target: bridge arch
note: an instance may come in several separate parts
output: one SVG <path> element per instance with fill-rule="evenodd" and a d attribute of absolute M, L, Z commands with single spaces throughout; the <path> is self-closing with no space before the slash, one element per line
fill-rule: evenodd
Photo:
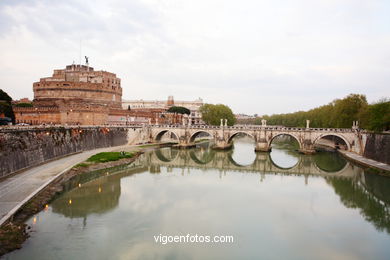
<path fill-rule="evenodd" d="M 299 146 L 299 149 L 303 148 L 302 147 L 302 145 L 299 139 L 295 134 L 287 133 L 279 133 L 275 135 L 269 140 L 268 145 L 270 148 L 272 144 L 272 142 L 275 138 L 279 136 L 286 135 L 294 138 L 297 142 Z"/>
<path fill-rule="evenodd" d="M 175 132 L 168 129 L 165 129 L 160 131 L 154 136 L 153 140 L 156 141 L 160 141 L 163 135 L 167 133 L 171 133 L 172 134 L 176 137 L 177 141 L 179 141 L 179 137 L 178 136 Z"/>
<path fill-rule="evenodd" d="M 155 149 L 154 153 L 159 160 L 163 162 L 171 162 L 175 160 L 178 157 L 179 151 L 175 149 L 169 149 L 170 152 L 172 156 L 171 157 L 173 158 L 167 158 L 164 153 L 162 149 Z"/>
<path fill-rule="evenodd" d="M 204 130 L 200 130 L 195 132 L 191 135 L 190 140 L 190 142 L 193 143 L 198 136 L 202 134 L 206 134 L 211 137 L 213 137 L 212 133 L 208 132 L 210 131 Z"/>
<path fill-rule="evenodd" d="M 313 163 L 315 167 L 318 171 L 320 173 L 326 175 L 332 174 L 337 175 L 343 173 L 346 169 L 350 167 L 350 163 L 346 160 L 345 159 L 345 164 L 341 167 L 335 170 L 332 170 L 326 169 L 320 165 L 314 156 L 313 161 Z"/>
<path fill-rule="evenodd" d="M 276 168 L 280 170 L 284 170 L 284 171 L 288 170 L 292 170 L 299 167 L 302 163 L 302 155 L 301 155 L 298 153 L 296 153 L 296 157 L 298 157 L 296 162 L 291 166 L 284 167 L 280 165 L 272 158 L 271 153 L 268 153 L 268 157 L 272 165 Z"/>
<path fill-rule="evenodd" d="M 332 136 L 337 137 L 344 141 L 345 145 L 347 146 L 347 150 L 350 151 L 351 149 L 351 145 L 348 141 L 347 138 L 340 134 L 334 133 L 325 133 L 320 135 L 314 139 L 313 145 L 316 145 L 319 140 L 323 138 L 328 136 Z"/>
<path fill-rule="evenodd" d="M 231 143 L 233 139 L 234 138 L 238 135 L 242 134 L 243 135 L 251 137 L 254 141 L 255 142 L 256 142 L 256 138 L 251 134 L 244 131 L 236 131 L 238 132 L 234 132 L 230 137 L 229 136 L 228 143 Z"/>
<path fill-rule="evenodd" d="M 236 161 L 233 157 L 233 154 L 232 153 L 228 153 L 227 156 L 227 158 L 231 164 L 232 163 L 234 166 L 244 169 L 250 168 L 255 164 L 256 160 L 256 159 L 252 162 L 248 164 L 241 164 Z"/>
<path fill-rule="evenodd" d="M 214 159 L 215 155 L 215 151 L 213 150 L 211 150 L 205 154 L 206 155 L 202 157 L 204 158 L 199 158 L 194 150 L 192 149 L 193 150 L 189 151 L 189 155 L 192 160 L 193 161 L 197 164 L 202 165 L 206 165 L 210 163 Z"/>

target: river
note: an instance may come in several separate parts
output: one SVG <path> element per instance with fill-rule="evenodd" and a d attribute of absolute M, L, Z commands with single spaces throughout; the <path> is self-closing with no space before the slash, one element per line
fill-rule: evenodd
<path fill-rule="evenodd" d="M 281 142 L 274 145 L 271 153 L 255 153 L 253 140 L 246 138 L 235 138 L 233 150 L 227 151 L 214 151 L 208 143 L 202 143 L 196 148 L 185 150 L 166 148 L 148 151 L 130 165 L 84 174 L 66 184 L 66 191 L 41 212 L 30 218 L 27 222 L 32 228 L 31 236 L 23 245 L 22 249 L 4 255 L 6 259 L 230 259 L 390 259 L 390 178 L 366 172 L 361 168 L 345 160 L 336 153 L 320 152 L 314 155 L 300 155 L 290 143 Z M 196 235 L 199 243 L 183 240 L 179 242 L 166 242 L 174 236 L 183 236 L 178 239 L 194 239 Z M 230 240 L 225 243 L 199 241 L 208 237 Z"/>

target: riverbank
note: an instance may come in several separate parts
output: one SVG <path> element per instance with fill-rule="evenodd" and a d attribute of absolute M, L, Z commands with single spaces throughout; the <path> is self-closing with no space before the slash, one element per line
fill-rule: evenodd
<path fill-rule="evenodd" d="M 126 165 L 131 163 L 137 159 L 143 152 L 138 150 L 138 152 L 134 152 L 131 158 L 123 158 L 118 160 L 106 162 L 101 162 L 87 164 L 83 163 L 79 164 L 64 172 L 50 181 L 50 183 L 41 189 L 12 215 L 10 220 L 6 220 L 0 228 L 0 256 L 16 249 L 21 248 L 22 244 L 29 236 L 28 231 L 31 228 L 24 223 L 28 218 L 44 209 L 57 196 L 63 192 L 63 184 L 69 181 L 76 176 L 85 173 L 102 169 L 111 168 L 121 165 Z"/>
<path fill-rule="evenodd" d="M 383 163 L 370 159 L 364 157 L 355 153 L 346 151 L 344 150 L 338 150 L 339 153 L 344 157 L 360 165 L 378 170 L 385 174 L 390 174 L 390 165 Z"/>

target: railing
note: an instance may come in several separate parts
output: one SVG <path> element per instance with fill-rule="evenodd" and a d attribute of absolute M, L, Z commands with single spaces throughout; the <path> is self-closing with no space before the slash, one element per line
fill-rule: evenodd
<path fill-rule="evenodd" d="M 33 130 L 41 130 L 60 129 L 88 129 L 109 128 L 140 128 L 143 126 L 138 124 L 125 125 L 121 125 L 117 124 L 119 125 L 35 125 L 19 126 L 15 125 L 9 126 L 0 126 L 0 132 L 24 131 Z"/>
<path fill-rule="evenodd" d="M 182 128 L 197 129 L 220 129 L 222 128 L 226 130 L 242 130 L 246 131 L 255 130 L 264 130 L 277 131 L 275 130 L 284 131 L 310 131 L 333 132 L 354 132 L 357 130 L 350 128 L 309 128 L 291 127 L 269 126 L 222 126 L 224 127 L 219 126 L 197 125 L 185 125 L 187 126 L 179 125 L 148 125 L 149 127 L 160 128 L 174 128 L 178 129 Z M 363 129 L 361 132 L 365 132 Z"/>
<path fill-rule="evenodd" d="M 15 125 L 11 126 L 0 126 L 0 132 L 5 132 L 27 130 L 54 129 L 53 128 L 71 129 L 75 128 L 92 129 L 105 127 L 108 128 L 136 128 L 147 127 L 158 128 L 181 129 L 193 129 L 216 130 L 222 129 L 229 130 L 256 131 L 256 130 L 275 131 L 308 131 L 331 132 L 338 132 L 351 133 L 357 130 L 350 128 L 306 128 L 292 127 L 270 126 L 224 126 L 194 125 L 159 125 L 137 124 L 130 124 L 126 125 L 120 124 L 94 125 L 53 125 L 49 124 L 47 125 L 37 125 L 19 126 Z M 365 133 L 365 130 L 361 130 L 360 133 Z"/>

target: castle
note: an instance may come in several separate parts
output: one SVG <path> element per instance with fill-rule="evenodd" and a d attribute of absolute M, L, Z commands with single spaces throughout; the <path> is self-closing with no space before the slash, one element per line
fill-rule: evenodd
<path fill-rule="evenodd" d="M 120 79 L 113 73 L 102 71 L 96 71 L 91 67 L 84 65 L 74 65 L 69 65 L 64 69 L 55 70 L 51 77 L 42 78 L 37 82 L 33 83 L 33 88 L 34 96 L 33 107 L 14 107 L 14 112 L 16 117 L 16 121 L 31 124 L 39 124 L 43 123 L 50 124 L 72 124 L 91 125 L 106 124 L 111 110 L 116 110 L 121 109 L 122 91 Z"/>
<path fill-rule="evenodd" d="M 194 102 L 181 101 L 175 104 L 173 97 L 169 97 L 167 101 L 150 102 L 140 101 L 128 101 L 122 102 L 122 96 L 121 79 L 113 73 L 105 71 L 96 71 L 91 67 L 87 65 L 72 64 L 65 67 L 65 69 L 56 69 L 51 77 L 46 77 L 42 78 L 37 82 L 33 83 L 34 99 L 31 106 L 18 106 L 16 103 L 13 108 L 15 113 L 16 123 L 37 124 L 85 125 L 126 124 L 149 123 L 163 124 L 168 123 L 173 124 L 182 123 L 183 119 L 181 115 L 166 113 L 166 110 L 173 105 L 182 105 L 188 107 L 191 111 L 191 116 L 185 120 L 190 120 L 194 124 L 198 124 L 201 122 L 198 110 L 203 103 L 201 99 Z"/>

